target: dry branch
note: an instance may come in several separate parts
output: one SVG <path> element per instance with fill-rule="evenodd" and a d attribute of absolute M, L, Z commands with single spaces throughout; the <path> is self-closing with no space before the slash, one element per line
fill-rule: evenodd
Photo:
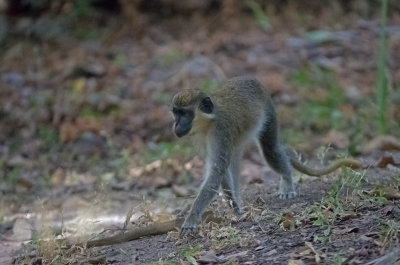
<path fill-rule="evenodd" d="M 81 242 L 77 244 L 67 243 L 67 247 L 69 248 L 75 245 L 79 245 L 81 246 L 86 245 L 87 248 L 94 247 L 104 246 L 109 245 L 122 243 L 134 240 L 143 237 L 148 236 L 152 236 L 161 234 L 165 234 L 168 232 L 180 227 L 184 220 L 183 218 L 179 218 L 166 222 L 158 223 L 154 223 L 149 225 L 145 227 L 141 227 L 112 236 L 99 239 L 91 240 L 87 241 L 86 244 Z"/>

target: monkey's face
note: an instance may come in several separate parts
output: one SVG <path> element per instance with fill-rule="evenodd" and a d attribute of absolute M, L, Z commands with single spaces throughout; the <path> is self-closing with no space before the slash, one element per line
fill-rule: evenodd
<path fill-rule="evenodd" d="M 179 137 L 181 137 L 189 133 L 192 128 L 192 123 L 194 116 L 194 111 L 192 110 L 179 108 L 173 107 L 172 112 L 174 116 L 175 121 L 174 122 L 173 129 L 175 134 Z"/>
<path fill-rule="evenodd" d="M 174 116 L 175 121 L 173 127 L 174 132 L 179 138 L 191 132 L 193 125 L 196 130 L 202 122 L 199 116 L 205 116 L 207 120 L 213 117 L 213 112 L 214 106 L 210 98 L 200 91 L 196 90 L 184 90 L 175 95 L 173 99 L 173 107 L 172 112 Z"/>

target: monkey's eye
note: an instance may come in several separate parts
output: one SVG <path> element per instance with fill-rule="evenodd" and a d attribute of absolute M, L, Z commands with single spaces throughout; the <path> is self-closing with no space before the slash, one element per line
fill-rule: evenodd
<path fill-rule="evenodd" d="M 174 108 L 173 107 L 172 111 L 174 115 L 180 115 L 180 116 L 184 115 L 184 111 L 180 109 Z"/>

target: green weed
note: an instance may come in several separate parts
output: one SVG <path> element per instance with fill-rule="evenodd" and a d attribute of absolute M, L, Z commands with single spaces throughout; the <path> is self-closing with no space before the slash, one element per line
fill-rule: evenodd
<path fill-rule="evenodd" d="M 400 235 L 400 223 L 399 221 L 391 220 L 384 220 L 386 221 L 382 221 L 380 229 L 381 238 L 382 242 L 383 248 L 389 247 L 392 243 L 396 242 L 398 243 L 400 239 L 399 237 Z"/>
<path fill-rule="evenodd" d="M 308 101 L 300 106 L 300 116 L 308 128 L 311 124 L 320 129 L 330 129 L 332 128 L 338 130 L 345 127 L 344 115 L 340 109 L 346 99 L 342 88 L 336 80 L 332 72 L 321 68 L 312 64 L 307 68 L 301 68 L 293 75 L 292 80 L 293 83 L 300 88 L 300 91 Z M 324 90 L 327 92 L 317 98 L 309 98 L 310 91 L 317 89 Z"/>
<path fill-rule="evenodd" d="M 344 260 L 346 259 L 344 258 L 339 254 L 335 253 L 332 257 L 332 259 L 331 260 L 333 265 L 342 265 Z"/>
<path fill-rule="evenodd" d="M 188 145 L 182 145 L 171 142 L 163 142 L 159 143 L 149 143 L 146 148 L 145 148 L 139 152 L 138 156 L 142 165 L 146 165 L 154 161 L 159 160 L 163 160 L 172 156 L 177 157 L 181 157 L 186 160 L 192 155 L 192 148 Z"/>
<path fill-rule="evenodd" d="M 387 22 L 388 0 L 381 0 L 381 16 L 380 27 L 381 25 L 380 33 L 378 53 L 377 76 L 376 92 L 377 112 L 377 123 L 378 131 L 382 134 L 387 133 L 387 119 L 388 97 L 388 84 L 387 57 L 387 33 L 385 29 Z"/>
<path fill-rule="evenodd" d="M 169 104 L 171 100 L 171 96 L 167 93 L 160 91 L 156 91 L 156 92 L 152 94 L 152 97 L 153 101 L 163 104 Z"/>
<path fill-rule="evenodd" d="M 172 64 L 182 59 L 183 57 L 183 55 L 179 50 L 175 49 L 171 49 L 164 54 L 158 55 L 156 60 L 155 63 L 161 66 L 167 66 Z"/>
<path fill-rule="evenodd" d="M 91 0 L 73 0 L 73 9 L 71 15 L 71 16 L 76 17 L 89 17 L 93 16 L 93 14 L 97 12 L 93 6 Z"/>
<path fill-rule="evenodd" d="M 304 38 L 308 40 L 307 41 L 313 44 L 318 44 L 335 41 L 336 39 L 335 34 L 334 34 L 331 32 L 324 30 L 319 30 L 315 31 L 311 31 L 304 34 Z"/>
<path fill-rule="evenodd" d="M 283 142 L 290 146 L 294 148 L 300 144 L 307 142 L 306 139 L 306 137 L 302 131 L 294 128 L 292 127 L 290 128 L 286 128 L 286 129 L 281 131 L 281 135 Z"/>
<path fill-rule="evenodd" d="M 328 146 L 322 146 L 317 150 L 317 154 L 316 154 L 318 159 L 322 164 L 329 150 L 332 149 L 330 145 L 326 145 Z"/>
<path fill-rule="evenodd" d="M 114 173 L 105 173 L 102 178 L 102 181 L 106 181 L 111 180 L 111 175 L 109 174 L 112 174 L 112 178 L 116 176 L 115 175 L 115 171 L 118 176 L 122 176 L 127 174 L 128 166 L 131 158 L 131 154 L 129 150 L 127 149 L 122 149 L 110 163 L 111 163 L 112 172 L 114 172 Z"/>
<path fill-rule="evenodd" d="M 0 184 L 0 189 L 2 189 L 6 190 L 10 188 L 15 186 L 16 183 L 18 178 L 21 174 L 22 172 L 22 168 L 19 166 L 15 166 L 10 169 L 5 171 L 5 176 L 4 181 L 1 181 Z"/>
<path fill-rule="evenodd" d="M 193 257 L 195 256 L 199 253 L 201 249 L 201 245 L 199 244 L 198 244 L 194 246 L 193 247 L 189 245 L 181 248 L 178 250 L 180 256 L 186 259 L 189 263 L 193 265 L 197 265 L 198 264 L 195 258 Z"/>
<path fill-rule="evenodd" d="M 332 187 L 322 199 L 321 201 L 307 208 L 304 215 L 301 219 L 314 220 L 312 225 L 319 226 L 328 226 L 324 232 L 324 237 L 327 237 L 330 233 L 330 227 L 349 207 L 355 198 L 356 193 L 361 189 L 361 182 L 365 176 L 365 172 L 359 172 L 346 168 L 344 168 L 342 173 L 337 181 L 335 181 Z"/>
<path fill-rule="evenodd" d="M 258 24 L 263 30 L 267 31 L 271 29 L 271 25 L 268 17 L 262 8 L 256 1 L 252 0 L 247 0 L 246 3 L 247 7 L 252 11 L 254 18 Z"/>
<path fill-rule="evenodd" d="M 59 135 L 54 129 L 47 127 L 40 127 L 38 130 L 38 135 L 41 141 L 42 140 L 45 144 L 46 146 L 50 147 L 55 145 L 59 143 Z"/>

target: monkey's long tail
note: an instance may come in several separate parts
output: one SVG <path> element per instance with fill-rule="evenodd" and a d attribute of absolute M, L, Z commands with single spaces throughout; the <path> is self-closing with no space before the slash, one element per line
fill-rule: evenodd
<path fill-rule="evenodd" d="M 361 162 L 358 161 L 354 159 L 340 159 L 333 162 L 327 166 L 322 168 L 316 168 L 318 169 L 308 167 L 301 162 L 295 158 L 290 157 L 290 160 L 293 167 L 300 172 L 310 176 L 320 176 L 328 174 L 336 170 L 341 167 L 348 167 L 354 169 L 360 169 L 362 166 Z"/>

